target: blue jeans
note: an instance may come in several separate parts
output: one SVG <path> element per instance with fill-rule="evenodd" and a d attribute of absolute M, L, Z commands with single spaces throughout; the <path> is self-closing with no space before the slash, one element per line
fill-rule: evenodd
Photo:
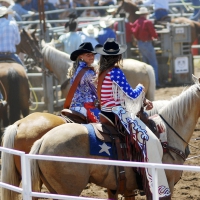
<path fill-rule="evenodd" d="M 12 53 L 8 55 L 2 54 L 0 52 L 0 58 L 6 58 L 4 59 L 9 58 L 10 58 L 14 60 L 18 63 L 24 67 L 24 65 L 18 55 L 14 53 Z"/>
<path fill-rule="evenodd" d="M 143 62 L 144 62 L 152 66 L 154 69 L 156 81 L 156 86 L 159 86 L 158 71 L 158 65 L 155 51 L 151 41 L 145 42 L 139 40 L 137 43 L 138 45 L 139 50 L 142 56 Z"/>
<path fill-rule="evenodd" d="M 156 20 L 160 20 L 164 17 L 168 16 L 168 11 L 164 9 L 157 9 L 159 10 L 155 10 L 155 18 Z"/>
<path fill-rule="evenodd" d="M 193 14 L 190 18 L 191 20 L 198 21 L 198 20 L 200 17 L 200 8 L 194 8 L 194 10 Z M 193 6 L 197 6 L 200 7 L 200 0 L 191 0 Z"/>

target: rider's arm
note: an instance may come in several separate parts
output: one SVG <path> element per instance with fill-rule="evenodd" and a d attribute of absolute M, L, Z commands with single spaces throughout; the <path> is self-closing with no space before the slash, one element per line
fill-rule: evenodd
<path fill-rule="evenodd" d="M 135 99 L 143 92 L 144 86 L 143 86 L 140 84 L 137 85 L 135 89 L 133 89 L 127 81 L 127 80 L 124 74 L 121 69 L 117 68 L 113 68 L 110 75 L 112 81 L 116 83 L 126 95 L 134 99 Z"/>

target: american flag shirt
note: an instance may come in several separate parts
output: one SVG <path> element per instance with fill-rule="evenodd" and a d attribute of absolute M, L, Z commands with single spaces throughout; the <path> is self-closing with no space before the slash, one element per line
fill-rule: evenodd
<path fill-rule="evenodd" d="M 112 112 L 112 108 L 116 106 L 121 106 L 127 99 L 135 100 L 136 99 L 142 94 L 143 90 L 143 86 L 140 84 L 134 89 L 130 86 L 124 74 L 120 68 L 116 67 L 114 67 L 107 73 L 103 81 L 101 89 L 101 110 L 107 112 Z M 116 87 L 120 89 L 124 95 L 120 95 L 118 91 L 116 95 Z"/>
<path fill-rule="evenodd" d="M 18 45 L 20 42 L 20 35 L 18 27 L 15 21 L 12 21 L 5 18 L 0 18 L 0 29 L 1 27 L 0 36 L 0 52 L 6 52 L 15 53 L 16 51 L 16 46 L 14 45 Z"/>

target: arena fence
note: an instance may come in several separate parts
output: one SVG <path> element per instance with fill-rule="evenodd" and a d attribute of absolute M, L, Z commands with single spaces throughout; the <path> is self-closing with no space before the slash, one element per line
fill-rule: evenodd
<path fill-rule="evenodd" d="M 157 170 L 159 169 L 178 170 L 193 171 L 200 172 L 200 167 L 198 166 L 178 165 L 166 164 L 144 163 L 138 162 L 116 161 L 107 160 L 99 159 L 91 159 L 81 158 L 67 157 L 49 156 L 41 155 L 25 154 L 24 152 L 6 148 L 2 147 L 0 147 L 0 151 L 20 156 L 21 158 L 22 184 L 22 188 L 21 188 L 14 186 L 1 182 L 0 183 L 0 187 L 2 187 L 22 194 L 23 199 L 30 200 L 34 197 L 48 198 L 61 199 L 67 199 L 69 200 L 80 199 L 84 200 L 89 199 L 93 199 L 95 198 L 83 197 L 79 197 L 64 195 L 49 194 L 45 193 L 37 192 L 33 192 L 31 188 L 31 173 L 30 168 L 31 170 L 30 161 L 31 159 L 44 160 L 51 160 L 61 162 L 84 163 L 90 164 L 109 165 L 115 166 L 138 167 L 142 167 L 151 168 L 152 172 L 153 189 L 152 194 L 153 192 L 153 200 L 157 200 L 159 199 L 157 191 L 158 185 L 158 177 Z"/>

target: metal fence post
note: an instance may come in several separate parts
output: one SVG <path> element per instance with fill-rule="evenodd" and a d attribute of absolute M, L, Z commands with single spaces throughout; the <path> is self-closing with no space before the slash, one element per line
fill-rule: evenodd
<path fill-rule="evenodd" d="M 152 174 L 153 188 L 152 195 L 153 193 L 153 200 L 158 200 L 159 199 L 158 194 L 158 170 L 157 172 L 158 169 L 154 167 L 152 167 L 151 170 L 152 170 Z"/>
<path fill-rule="evenodd" d="M 21 165 L 22 181 L 22 187 L 23 191 L 22 192 L 22 196 L 24 200 L 32 200 L 32 197 L 30 195 L 32 191 L 31 185 L 31 181 L 30 164 L 30 159 L 26 157 L 26 155 L 24 152 L 21 156 Z"/>
<path fill-rule="evenodd" d="M 119 42 L 121 45 L 126 44 L 126 34 L 125 23 L 125 19 L 124 18 L 122 19 L 119 21 L 118 20 L 118 24 L 119 38 Z M 123 55 L 124 58 L 127 58 L 127 52 L 124 52 Z"/>

